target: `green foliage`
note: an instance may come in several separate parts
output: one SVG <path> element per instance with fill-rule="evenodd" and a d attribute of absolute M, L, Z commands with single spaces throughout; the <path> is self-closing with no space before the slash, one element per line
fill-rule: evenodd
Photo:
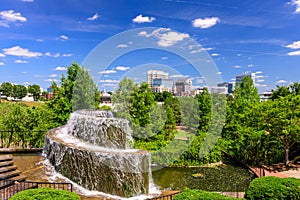
<path fill-rule="evenodd" d="M 264 200 L 262 199 L 268 200 L 266 199 L 279 200 L 284 200 L 288 199 L 291 200 L 295 200 L 300 199 L 300 180 L 295 178 L 287 178 L 267 177 L 263 177 L 261 178 L 257 178 L 253 180 L 250 184 L 249 188 L 247 190 L 245 195 L 245 199 L 254 200 L 259 199 Z"/>
<path fill-rule="evenodd" d="M 0 87 L 0 93 L 1 91 L 3 96 L 4 95 L 8 97 L 10 97 L 12 95 L 13 89 L 13 85 L 11 83 L 7 82 L 3 82 Z"/>
<path fill-rule="evenodd" d="M 21 85 L 13 85 L 12 93 L 12 97 L 14 97 L 16 99 L 21 99 L 27 95 L 27 88 L 25 86 Z"/>
<path fill-rule="evenodd" d="M 35 101 L 39 100 L 41 92 L 40 86 L 36 84 L 32 84 L 34 85 L 29 85 L 28 88 L 28 92 L 32 94 L 34 99 L 34 101 Z"/>
<path fill-rule="evenodd" d="M 50 129 L 55 127 L 58 125 L 55 121 L 54 113 L 45 106 L 37 107 L 30 107 L 25 105 L 21 103 L 0 103 L 0 130 L 4 130 L 7 132 L 0 132 L 0 146 L 3 147 L 4 146 L 9 147 L 12 145 L 15 147 L 42 147 L 43 145 L 45 132 Z"/>
<path fill-rule="evenodd" d="M 180 193 L 175 195 L 174 200 L 234 200 L 235 198 L 228 197 L 218 193 L 204 191 L 202 190 L 194 190 L 186 189 Z"/>
<path fill-rule="evenodd" d="M 67 77 L 61 76 L 61 86 L 58 86 L 54 81 L 52 84 L 53 92 L 54 94 L 51 101 L 47 102 L 48 107 L 53 110 L 56 115 L 56 121 L 61 125 L 65 124 L 67 121 L 71 112 L 78 109 L 97 108 L 99 103 L 100 98 L 99 96 L 99 92 L 91 77 L 89 75 L 87 69 L 84 68 L 75 63 L 68 67 L 67 73 Z"/>
<path fill-rule="evenodd" d="M 12 200 L 35 200 L 39 199 L 44 200 L 80 200 L 80 196 L 74 193 L 68 191 L 62 190 L 58 190 L 50 188 L 41 188 L 37 189 L 30 189 L 22 191 L 16 194 L 9 199 Z"/>
<path fill-rule="evenodd" d="M 107 105 L 103 105 L 99 107 L 99 110 L 111 110 L 113 109 L 109 106 Z"/>

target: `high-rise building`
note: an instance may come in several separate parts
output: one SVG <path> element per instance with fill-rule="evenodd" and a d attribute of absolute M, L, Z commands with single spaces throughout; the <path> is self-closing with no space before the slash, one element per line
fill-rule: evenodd
<path fill-rule="evenodd" d="M 252 78 L 254 84 L 255 86 L 255 73 L 251 73 L 248 71 L 241 74 L 237 75 L 236 76 L 236 83 L 241 83 L 244 77 L 249 76 L 251 78 Z"/>
<path fill-rule="evenodd" d="M 165 92 L 163 91 L 171 92 L 172 94 L 173 90 L 173 81 L 169 79 L 155 78 L 157 79 L 153 79 L 152 84 L 152 91 L 155 92 Z"/>
<path fill-rule="evenodd" d="M 153 80 L 156 79 L 167 79 L 169 78 L 169 74 L 165 72 L 158 70 L 150 70 L 148 71 L 147 72 L 147 77 L 148 83 L 151 88 L 153 87 Z"/>
<path fill-rule="evenodd" d="M 192 80 L 190 78 L 186 78 L 186 79 L 177 80 L 175 84 L 176 91 L 176 95 L 182 96 L 189 95 L 191 94 L 192 86 Z"/>
<path fill-rule="evenodd" d="M 227 94 L 231 94 L 233 91 L 233 83 L 227 82 L 222 82 L 224 83 L 219 83 L 218 82 L 217 87 L 225 87 L 227 90 Z"/>

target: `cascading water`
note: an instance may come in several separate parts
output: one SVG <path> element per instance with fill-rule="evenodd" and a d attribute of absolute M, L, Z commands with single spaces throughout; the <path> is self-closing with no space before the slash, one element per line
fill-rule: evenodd
<path fill-rule="evenodd" d="M 130 197 L 149 193 L 149 186 L 151 178 L 150 159 L 150 153 L 142 150 L 131 149 L 133 142 L 127 120 L 115 118 L 114 119 L 110 111 L 103 111 L 80 110 L 72 113 L 68 122 L 66 125 L 50 130 L 46 135 L 43 153 L 57 171 L 66 177 L 87 189 L 100 191 L 106 193 L 123 197 Z"/>

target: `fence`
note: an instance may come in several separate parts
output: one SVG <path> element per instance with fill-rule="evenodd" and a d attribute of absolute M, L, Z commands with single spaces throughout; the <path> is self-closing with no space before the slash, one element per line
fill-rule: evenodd
<path fill-rule="evenodd" d="M 51 188 L 61 190 L 73 191 L 73 188 L 71 183 L 59 183 L 41 182 L 37 182 L 27 181 L 17 182 L 10 180 L 1 180 L 0 183 L 0 199 L 3 200 L 8 200 L 10 197 L 19 192 L 27 189 L 42 188 Z"/>
<path fill-rule="evenodd" d="M 174 192 L 174 193 L 161 196 L 157 197 L 155 197 L 147 199 L 148 200 L 173 200 L 173 198 L 174 198 L 176 194 L 181 193 L 179 192 Z"/>

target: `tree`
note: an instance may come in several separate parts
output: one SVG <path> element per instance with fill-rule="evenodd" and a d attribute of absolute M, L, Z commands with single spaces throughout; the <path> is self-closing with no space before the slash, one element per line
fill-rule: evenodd
<path fill-rule="evenodd" d="M 21 99 L 27 95 L 27 88 L 25 86 L 21 85 L 14 85 L 13 87 L 12 96 L 16 99 Z"/>
<path fill-rule="evenodd" d="M 284 97 L 290 94 L 291 93 L 288 87 L 286 86 L 277 86 L 276 90 L 272 90 L 272 93 L 270 99 L 274 100 L 280 98 L 280 97 Z"/>
<path fill-rule="evenodd" d="M 202 93 L 201 93 L 196 96 L 199 107 L 199 125 L 198 130 L 202 132 L 207 132 L 210 124 L 211 115 L 212 103 L 211 95 L 209 93 L 207 88 L 204 88 Z"/>
<path fill-rule="evenodd" d="M 35 101 L 39 100 L 41 92 L 40 86 L 36 84 L 32 84 L 34 85 L 29 85 L 28 88 L 28 92 L 32 94 L 34 99 L 34 101 Z"/>
<path fill-rule="evenodd" d="M 2 92 L 2 95 L 4 95 L 8 97 L 10 97 L 12 95 L 13 89 L 13 85 L 11 83 L 7 82 L 3 82 L 0 87 L 0 91 Z"/>
<path fill-rule="evenodd" d="M 48 103 L 49 108 L 53 110 L 56 115 L 56 119 L 58 123 L 62 125 L 66 123 L 68 119 L 70 114 L 73 110 L 85 108 L 96 108 L 95 104 L 99 103 L 99 93 L 94 83 L 89 75 L 87 70 L 75 63 L 68 67 L 67 74 L 67 78 L 62 74 L 61 81 L 61 86 L 59 86 L 54 81 L 52 84 L 53 92 L 54 94 L 52 98 Z"/>

